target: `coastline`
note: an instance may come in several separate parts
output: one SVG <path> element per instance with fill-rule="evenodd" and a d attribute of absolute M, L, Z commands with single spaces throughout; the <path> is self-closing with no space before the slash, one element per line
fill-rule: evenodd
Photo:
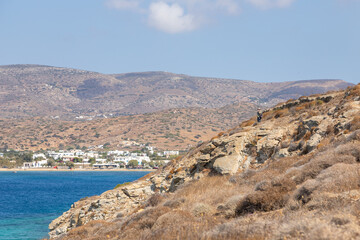
<path fill-rule="evenodd" d="M 0 172 L 17 172 L 36 171 L 43 171 L 62 172 L 60 171 L 69 172 L 74 172 L 72 171 L 78 172 L 95 171 L 99 172 L 104 171 L 145 171 L 155 171 L 158 169 L 62 169 L 44 168 L 32 168 L 28 169 L 16 168 L 10 168 L 12 169 L 6 168 L 0 168 Z"/>

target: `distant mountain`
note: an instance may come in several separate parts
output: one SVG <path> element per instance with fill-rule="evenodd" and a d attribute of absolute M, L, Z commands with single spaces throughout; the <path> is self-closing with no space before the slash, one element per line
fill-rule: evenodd
<path fill-rule="evenodd" d="M 353 84 L 338 80 L 319 80 L 273 83 L 262 83 L 240 80 L 198 77 L 162 72 L 152 72 L 117 74 L 110 75 L 74 69 L 36 65 L 9 65 L 0 67 L 0 118 L 13 118 L 43 116 L 58 116 L 65 119 L 73 119 L 80 116 L 113 115 L 123 115 L 147 113 L 174 108 L 201 107 L 210 108 L 216 108 L 231 104 L 242 102 L 266 106 L 270 106 L 290 98 L 298 98 L 299 96 L 326 92 L 332 90 L 342 89 Z"/>

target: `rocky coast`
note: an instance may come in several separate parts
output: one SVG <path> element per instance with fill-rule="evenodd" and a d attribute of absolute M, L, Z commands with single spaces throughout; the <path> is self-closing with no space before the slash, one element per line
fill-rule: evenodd
<path fill-rule="evenodd" d="M 99 225 L 107 223 L 118 224 L 124 229 L 129 225 L 129 221 L 140 221 L 138 217 L 144 212 L 148 212 L 149 202 L 154 196 L 159 194 L 165 198 L 171 196 L 185 187 L 213 176 L 233 177 L 229 184 L 234 183 L 235 179 L 246 179 L 262 171 L 267 171 L 274 164 L 290 158 L 287 162 L 296 162 L 273 178 L 280 179 L 283 174 L 293 168 L 300 166 L 317 154 L 325 147 L 339 141 L 356 141 L 359 137 L 360 99 L 359 95 L 360 85 L 344 91 L 306 97 L 286 102 L 264 112 L 262 122 L 256 123 L 253 118 L 228 131 L 219 133 L 210 140 L 199 145 L 188 152 L 185 156 L 175 159 L 165 167 L 149 174 L 137 181 L 119 186 L 102 194 L 74 203 L 70 209 L 50 224 L 50 237 L 54 239 L 70 239 L 71 233 L 76 233 L 76 229 L 86 229 L 87 224 L 100 221 Z M 291 179 L 291 188 L 264 181 L 264 190 L 267 184 L 274 187 L 280 186 L 282 192 L 288 194 L 286 199 L 274 200 L 280 207 L 265 208 L 261 205 L 254 206 L 245 211 L 253 212 L 260 211 L 274 213 L 274 210 L 282 209 L 290 200 L 295 193 L 290 192 L 302 188 L 303 181 L 297 180 L 294 172 L 295 177 Z M 212 213 L 206 213 L 212 216 L 214 226 L 220 225 L 236 215 L 242 215 L 239 204 L 251 195 L 244 193 L 237 201 L 235 205 L 237 210 L 231 210 L 232 214 L 224 214 L 230 207 L 224 208 L 225 203 L 217 203 Z M 149 225 L 146 229 L 151 229 L 161 223 L 156 222 Z M 353 192 L 352 197 L 360 199 L 360 192 Z M 118 239 L 110 234 L 110 239 Z M 205 232 L 200 234 L 209 234 L 209 229 Z M 200 217 L 195 214 L 191 218 Z M 249 182 L 249 186 L 256 183 Z M 258 184 L 256 188 L 263 188 Z"/>

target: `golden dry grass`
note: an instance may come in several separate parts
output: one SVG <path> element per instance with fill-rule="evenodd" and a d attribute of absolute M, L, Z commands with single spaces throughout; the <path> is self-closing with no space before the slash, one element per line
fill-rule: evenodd
<path fill-rule="evenodd" d="M 360 142 L 355 135 L 340 142 L 330 143 L 309 155 L 275 159 L 270 160 L 263 168 L 256 170 L 248 170 L 233 176 L 209 176 L 196 181 L 191 181 L 183 185 L 175 193 L 154 194 L 143 206 L 144 210 L 111 223 L 96 221 L 71 231 L 64 239 L 187 239 L 321 239 L 353 239 L 360 235 L 360 228 L 358 224 L 360 209 L 360 191 L 358 185 L 360 181 Z"/>
<path fill-rule="evenodd" d="M 155 194 L 145 203 L 143 211 L 119 220 L 109 225 L 104 225 L 101 231 L 102 236 L 109 236 L 113 239 L 292 239 L 358 239 L 360 235 L 360 191 L 359 187 L 360 179 L 360 131 L 356 125 L 359 120 L 357 116 L 350 122 L 347 135 L 339 137 L 334 135 L 334 126 L 329 126 L 323 139 L 317 148 L 307 155 L 268 159 L 264 165 L 256 169 L 249 169 L 232 176 L 210 176 L 190 181 L 181 186 L 173 193 Z M 285 143 L 284 147 L 298 147 L 310 138 L 315 128 L 310 129 L 300 125 L 294 134 L 295 141 Z M 301 105 L 303 111 L 313 110 L 327 113 L 326 103 L 312 101 Z M 269 111 L 265 117 L 273 119 L 278 112 L 280 117 L 292 113 L 290 108 L 285 111 Z M 99 233 L 94 234 L 92 229 L 97 227 L 90 225 L 89 230 L 85 226 L 79 233 L 83 238 L 88 232 L 94 235 L 90 237 L 100 237 Z M 175 167 L 171 166 L 173 174 L 178 171 Z M 239 127 L 243 127 L 250 122 L 245 122 Z M 292 140 L 284 138 L 283 141 Z"/>

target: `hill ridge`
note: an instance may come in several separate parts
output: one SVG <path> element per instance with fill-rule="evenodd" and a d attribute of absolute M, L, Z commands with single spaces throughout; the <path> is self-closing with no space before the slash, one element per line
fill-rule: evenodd
<path fill-rule="evenodd" d="M 36 116 L 57 116 L 63 119 L 70 120 L 82 115 L 110 114 L 115 115 L 125 115 L 138 114 L 174 108 L 198 107 L 215 108 L 238 102 L 248 102 L 252 104 L 259 104 L 265 106 L 271 106 L 288 99 L 316 93 L 322 93 L 332 90 L 342 89 L 352 85 L 341 80 L 325 80 L 266 83 L 259 83 L 247 80 L 240 80 L 220 78 L 192 77 L 188 75 L 157 71 L 138 73 L 106 74 L 76 69 L 38 65 L 9 65 L 0 67 L 0 118 L 20 118 Z"/>

